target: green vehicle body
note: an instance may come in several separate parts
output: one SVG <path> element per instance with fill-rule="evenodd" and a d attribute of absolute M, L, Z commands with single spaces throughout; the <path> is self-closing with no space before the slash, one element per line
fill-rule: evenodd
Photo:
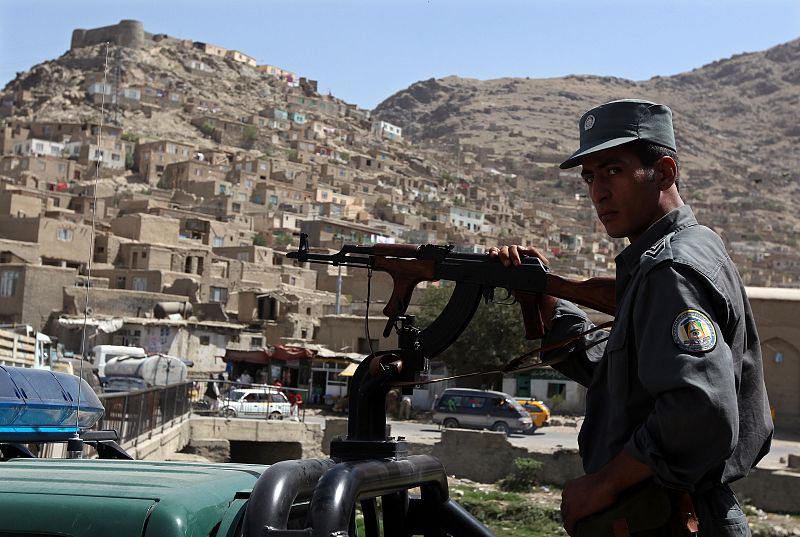
<path fill-rule="evenodd" d="M 146 536 L 175 537 L 181 536 L 204 537 L 210 536 L 229 537 L 237 535 L 249 496 L 257 479 L 267 467 L 260 465 L 136 461 L 122 460 L 15 459 L 0 463 L 0 535 L 16 535 L 80 537 L 141 537 Z"/>

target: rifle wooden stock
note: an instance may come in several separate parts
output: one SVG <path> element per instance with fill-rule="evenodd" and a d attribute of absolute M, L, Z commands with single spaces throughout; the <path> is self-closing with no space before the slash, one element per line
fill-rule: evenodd
<path fill-rule="evenodd" d="M 549 273 L 546 277 L 546 285 L 543 293 L 576 303 L 610 315 L 614 317 L 616 310 L 615 278 L 597 277 L 582 281 L 571 280 Z"/>
<path fill-rule="evenodd" d="M 410 303 L 415 286 L 422 281 L 435 281 L 435 263 L 432 261 L 412 259 L 401 259 L 390 257 L 374 256 L 372 269 L 383 271 L 390 274 L 394 283 L 392 294 L 383 311 L 386 316 L 391 318 L 404 313 Z"/>

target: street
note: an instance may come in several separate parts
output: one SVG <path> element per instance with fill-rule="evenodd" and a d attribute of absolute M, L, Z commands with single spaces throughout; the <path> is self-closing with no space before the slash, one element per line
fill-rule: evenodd
<path fill-rule="evenodd" d="M 558 448 L 565 448 L 578 449 L 577 439 L 578 431 L 575 427 L 558 426 L 554 427 L 547 426 L 536 430 L 532 435 L 514 434 L 510 435 L 508 439 L 512 445 L 531 450 L 550 450 Z M 404 436 L 408 442 L 415 443 L 432 444 L 440 440 L 440 428 L 435 424 L 416 421 L 401 421 L 389 419 L 388 423 L 391 427 L 391 436 Z M 770 453 L 757 466 L 761 468 L 785 468 L 788 455 L 793 454 L 800 455 L 800 442 L 784 439 L 779 434 L 777 439 L 773 440 Z M 307 415 L 305 421 L 309 423 L 318 423 L 324 428 L 325 416 Z"/>

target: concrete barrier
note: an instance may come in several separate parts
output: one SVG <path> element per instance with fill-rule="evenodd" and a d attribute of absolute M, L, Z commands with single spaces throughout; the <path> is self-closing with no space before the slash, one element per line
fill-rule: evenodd
<path fill-rule="evenodd" d="M 191 430 L 190 438 L 210 438 L 223 439 L 234 442 L 274 443 L 287 444 L 299 444 L 300 448 L 299 453 L 302 458 L 314 458 L 324 456 L 322 452 L 322 432 L 319 424 L 311 424 L 282 420 L 267 420 L 236 418 L 231 419 L 216 417 L 192 417 L 190 421 Z M 234 447 L 232 443 L 231 448 L 233 453 Z"/>
<path fill-rule="evenodd" d="M 584 474 L 578 450 L 570 449 L 536 452 L 512 446 L 503 433 L 455 429 L 443 429 L 440 442 L 433 445 L 432 454 L 440 460 L 448 474 L 482 483 L 493 483 L 509 474 L 513 470 L 515 458 L 528 458 L 543 462 L 537 474 L 537 481 L 561 487 L 569 480 Z M 788 468 L 779 470 L 753 469 L 748 477 L 732 484 L 733 489 L 739 498 L 762 510 L 781 513 L 800 514 L 800 472 L 792 471 Z M 410 453 L 419 454 L 424 451 L 417 451 L 417 445 L 411 444 Z"/>
<path fill-rule="evenodd" d="M 566 481 L 584 474 L 577 450 L 559 450 L 552 452 L 531 452 L 526 449 L 513 446 L 509 443 L 505 434 L 491 431 L 480 431 L 457 429 L 442 429 L 441 442 L 434 444 L 432 454 L 442 462 L 448 474 L 484 483 L 493 483 L 506 476 L 513 470 L 515 458 L 528 458 L 543 462 L 537 476 L 540 482 L 562 486 Z"/>

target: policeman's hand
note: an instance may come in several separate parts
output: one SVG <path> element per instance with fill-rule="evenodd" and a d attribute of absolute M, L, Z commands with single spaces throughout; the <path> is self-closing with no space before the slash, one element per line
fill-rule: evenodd
<path fill-rule="evenodd" d="M 550 265 L 547 259 L 537 248 L 530 246 L 510 245 L 499 247 L 492 247 L 487 250 L 489 257 L 498 257 L 505 267 L 522 265 L 522 257 L 528 256 L 532 257 L 536 257 L 540 259 L 544 265 Z"/>
<path fill-rule="evenodd" d="M 600 478 L 598 474 L 590 474 L 567 482 L 562 491 L 561 514 L 564 527 L 570 536 L 574 536 L 577 522 L 581 519 L 592 514 L 597 513 L 613 505 L 616 499 L 614 492 L 606 485 L 606 481 Z"/>

